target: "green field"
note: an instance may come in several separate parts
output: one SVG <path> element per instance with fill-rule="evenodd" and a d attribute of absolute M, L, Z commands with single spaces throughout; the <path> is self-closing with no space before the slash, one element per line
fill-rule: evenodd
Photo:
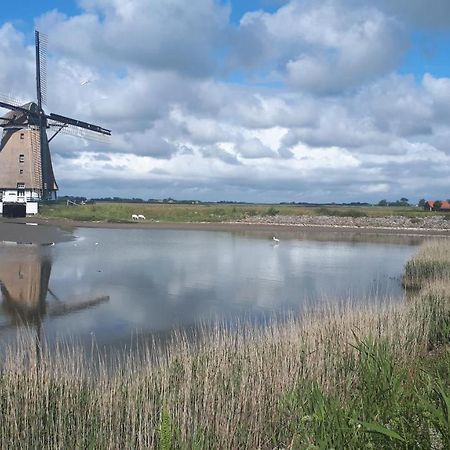
<path fill-rule="evenodd" d="M 95 365 L 87 364 L 81 351 L 71 344 L 61 346 L 56 354 L 36 356 L 34 342 L 22 341 L 5 353 L 0 374 L 0 447 L 10 449 L 93 448 L 222 449 L 258 448 L 267 449 L 450 449 L 450 280 L 448 271 L 429 270 L 431 260 L 433 267 L 450 266 L 450 241 L 440 241 L 440 246 L 426 242 L 414 259 L 415 295 L 403 303 L 383 305 L 374 301 L 370 307 L 335 306 L 259 327 L 241 323 L 231 329 L 219 324 L 198 329 L 195 335 L 176 332 L 168 345 L 161 346 L 157 343 L 143 348 L 140 355 L 130 353 L 128 358 L 120 358 L 110 367 L 99 357 L 94 357 Z"/>
<path fill-rule="evenodd" d="M 422 209 L 414 207 L 355 207 L 323 206 L 313 207 L 286 205 L 197 204 L 192 205 L 166 204 L 97 203 L 92 205 L 67 206 L 59 204 L 53 204 L 43 205 L 40 212 L 41 217 L 87 221 L 119 222 L 131 222 L 131 214 L 143 214 L 148 221 L 173 222 L 223 222 L 240 220 L 254 216 L 270 216 L 283 215 L 287 216 L 318 215 L 349 217 L 374 217 L 401 216 L 413 218 L 425 217 L 431 215 L 437 215 L 450 216 L 443 213 L 427 212 Z"/>

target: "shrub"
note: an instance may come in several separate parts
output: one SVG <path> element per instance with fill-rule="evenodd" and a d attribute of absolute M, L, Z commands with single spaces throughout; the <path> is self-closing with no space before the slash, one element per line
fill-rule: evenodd
<path fill-rule="evenodd" d="M 279 210 L 272 206 L 270 207 L 269 207 L 267 211 L 266 211 L 264 215 L 273 216 L 275 216 L 279 214 L 280 212 Z"/>
<path fill-rule="evenodd" d="M 439 200 L 438 200 L 434 202 L 433 210 L 438 211 L 440 210 L 442 206 L 442 202 Z"/>

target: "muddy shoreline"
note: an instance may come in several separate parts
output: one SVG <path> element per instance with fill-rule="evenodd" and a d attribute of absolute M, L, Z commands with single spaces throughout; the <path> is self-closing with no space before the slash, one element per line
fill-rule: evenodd
<path fill-rule="evenodd" d="M 131 229 L 209 230 L 214 231 L 228 231 L 247 232 L 256 231 L 264 233 L 299 235 L 305 233 L 309 233 L 329 235 L 340 234 L 341 238 L 346 236 L 363 235 L 381 236 L 394 235 L 417 237 L 450 237 L 450 229 L 398 227 L 384 227 L 367 225 L 363 226 L 340 225 L 333 223 L 327 224 L 270 222 L 266 221 L 262 223 L 257 221 L 217 223 L 173 223 L 155 222 L 119 223 L 74 221 L 63 219 L 28 218 L 24 219 L 0 219 L 0 242 L 11 242 L 42 245 L 66 241 L 74 239 L 73 230 L 77 228 Z"/>
<path fill-rule="evenodd" d="M 50 245 L 61 242 L 69 241 L 74 239 L 74 235 L 67 231 L 66 231 L 56 224 L 38 224 L 38 222 L 33 219 L 21 221 L 0 219 L 0 244 L 13 244 L 36 245 Z"/>

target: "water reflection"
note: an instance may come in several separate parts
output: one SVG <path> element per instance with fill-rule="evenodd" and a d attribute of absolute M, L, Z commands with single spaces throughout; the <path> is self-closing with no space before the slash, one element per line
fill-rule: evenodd
<path fill-rule="evenodd" d="M 317 240 L 305 233 L 277 233 L 280 243 L 274 246 L 273 232 L 254 233 L 184 230 L 108 230 L 83 228 L 74 231 L 79 240 L 58 244 L 52 247 L 0 246 L 0 274 L 1 296 L 0 321 L 1 345 L 15 338 L 17 329 L 22 330 L 24 324 L 36 331 L 36 336 L 45 332 L 46 341 L 51 344 L 62 338 L 72 339 L 88 348 L 94 341 L 104 347 L 126 344 L 137 334 L 156 335 L 180 327 L 184 329 L 217 319 L 233 321 L 237 318 L 263 319 L 269 315 L 296 312 L 310 305 L 316 306 L 323 302 L 353 299 L 358 302 L 367 302 L 386 297 L 400 299 L 402 294 L 400 279 L 404 264 L 414 251 L 415 240 L 395 240 L 389 237 L 387 242 L 372 242 L 341 239 Z"/>
<path fill-rule="evenodd" d="M 54 293 L 49 286 L 50 277 L 52 269 L 51 251 L 41 247 L 27 246 L 6 249 L 4 247 L 0 253 L 0 289 L 2 302 L 1 307 L 3 317 L 9 319 L 0 324 L 0 331 L 19 326 L 25 326 L 35 329 L 38 339 L 40 335 L 42 322 L 46 317 L 53 318 L 66 315 L 94 307 L 109 300 L 109 296 L 104 296 L 67 303 Z"/>
<path fill-rule="evenodd" d="M 11 319 L 12 324 L 29 323 L 38 323 L 46 311 L 46 298 L 51 270 L 51 260 L 47 257 L 42 258 L 37 252 L 32 252 L 27 254 L 17 255 L 13 258 L 3 259 L 0 262 L 0 287 L 2 295 L 2 307 Z"/>

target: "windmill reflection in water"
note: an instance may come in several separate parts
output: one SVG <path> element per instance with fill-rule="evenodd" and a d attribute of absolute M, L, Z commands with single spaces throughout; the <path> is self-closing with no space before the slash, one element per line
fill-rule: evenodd
<path fill-rule="evenodd" d="M 43 247 L 26 246 L 18 247 L 14 251 L 0 257 L 0 290 L 2 299 L 1 308 L 2 315 L 10 319 L 5 323 L 0 323 L 0 332 L 24 326 L 36 332 L 36 351 L 39 360 L 42 347 L 42 324 L 45 318 L 55 318 L 98 306 L 102 303 L 109 301 L 109 296 L 102 296 L 87 300 L 64 302 L 53 292 L 49 286 L 52 264 L 51 256 Z"/>

